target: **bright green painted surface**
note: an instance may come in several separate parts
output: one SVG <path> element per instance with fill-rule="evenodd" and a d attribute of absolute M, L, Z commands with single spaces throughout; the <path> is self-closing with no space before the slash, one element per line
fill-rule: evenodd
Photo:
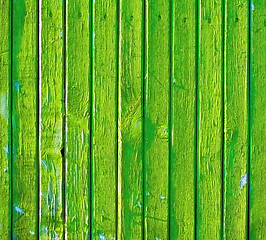
<path fill-rule="evenodd" d="M 92 123 L 92 188 L 92 239 L 109 239 L 116 238 L 117 222 L 117 137 L 117 103 L 118 59 L 117 55 L 118 43 L 118 1 L 114 0 L 100 0 L 93 3 L 93 57 L 93 86 L 92 90 L 93 94 L 92 101 L 93 106 L 92 115 L 93 120 Z"/>
<path fill-rule="evenodd" d="M 144 81 L 145 86 L 144 91 L 144 140 L 145 138 L 144 147 L 144 201 L 144 239 L 167 239 L 168 233 L 168 193 L 169 183 L 168 179 L 169 155 L 169 145 L 168 141 L 169 129 L 169 102 L 170 58 L 170 30 L 170 6 L 169 2 L 156 0 L 157 1 L 146 1 L 145 11 L 146 25 L 145 32 L 146 36 L 145 57 L 146 62 L 145 66 Z"/>
<path fill-rule="evenodd" d="M 61 1 L 50 1 L 41 0 L 39 20 L 41 24 L 39 26 L 40 29 L 39 34 L 40 39 L 39 52 L 39 72 L 40 70 L 39 89 L 40 97 L 39 110 L 40 152 L 39 160 L 40 170 L 40 200 L 39 239 L 52 239 L 57 237 L 61 240 L 63 233 L 63 204 L 62 200 L 63 192 L 62 180 L 63 168 L 63 159 L 61 155 L 61 150 L 63 146 L 63 113 L 64 101 L 63 52 L 63 5 Z"/>
<path fill-rule="evenodd" d="M 172 61 L 171 90 L 171 133 L 172 137 L 171 146 L 171 163 L 170 167 L 171 171 L 170 194 L 170 239 L 193 239 L 195 234 L 195 183 L 196 135 L 195 127 L 196 125 L 196 103 L 195 99 L 196 89 L 196 75 L 195 66 L 196 46 L 195 37 L 196 31 L 195 20 L 196 8 L 193 1 L 185 1 L 183 2 L 173 1 L 172 12 L 173 12 L 172 23 Z"/>
<path fill-rule="evenodd" d="M 67 19 L 66 26 L 66 79 L 66 130 L 66 184 L 65 188 L 66 192 L 66 238 L 80 240 L 85 239 L 89 236 L 90 226 L 90 135 L 90 105 L 91 99 L 90 95 L 91 77 L 90 38 L 90 6 L 83 0 L 78 1 L 68 1 L 66 12 Z M 82 51 L 77 51 L 78 48 Z"/>
<path fill-rule="evenodd" d="M 190 1 L 135 0 L 53 1 L 16 0 L 8 2 L 0 0 L 0 180 L 0 239 L 71 239 L 130 240 L 145 239 L 149 240 L 210 239 L 265 239 L 266 208 L 265 203 L 265 129 L 265 5 L 263 0 L 245 1 L 240 0 Z"/>
<path fill-rule="evenodd" d="M 0 24 L 1 28 L 0 33 L 2 35 L 0 38 L 0 197 L 0 238 L 5 239 L 10 238 L 10 234 L 9 230 L 10 224 L 10 182 L 10 175 L 11 171 L 10 164 L 10 139 L 11 122 L 10 113 L 10 72 L 9 65 L 10 53 L 9 49 L 10 45 L 9 40 L 10 31 L 9 22 L 9 3 L 4 0 L 0 1 Z"/>
<path fill-rule="evenodd" d="M 196 207 L 197 213 L 197 231 L 196 233 L 197 239 L 203 240 L 214 239 L 220 239 L 222 227 L 221 221 L 222 217 L 222 166 L 223 124 L 223 72 L 222 43 L 223 39 L 222 34 L 222 1 L 218 0 L 213 1 L 209 0 L 205 1 L 199 1 L 198 16 L 199 16 L 198 23 L 198 95 L 197 99 L 198 113 L 197 118 L 198 136 L 197 153 L 198 157 L 197 168 L 197 203 Z"/>
<path fill-rule="evenodd" d="M 240 1 L 226 1 L 225 12 L 225 73 L 224 96 L 225 119 L 224 156 L 224 209 L 223 216 L 224 226 L 223 233 L 224 239 L 246 239 L 247 233 L 247 191 L 248 161 L 248 81 L 248 12 L 247 1 Z"/>
<path fill-rule="evenodd" d="M 32 0 L 20 0 L 13 2 L 12 21 L 12 112 L 12 155 L 11 159 L 12 171 L 11 178 L 12 176 L 12 226 L 11 230 L 12 238 L 19 239 L 35 239 L 38 227 L 38 191 L 38 182 L 37 141 L 37 104 L 37 83 L 38 79 L 37 64 L 38 57 L 37 50 L 37 7 L 36 2 Z"/>
<path fill-rule="evenodd" d="M 265 85 L 266 66 L 265 62 L 266 56 L 266 42 L 265 37 L 266 33 L 265 12 L 265 1 L 261 0 L 254 0 L 250 7 L 251 8 L 250 25 L 251 26 L 250 33 L 251 40 L 250 49 L 250 78 L 250 105 L 251 109 L 250 116 L 250 181 L 250 220 L 249 218 L 250 228 L 249 226 L 251 240 L 261 240 L 266 238 L 266 230 L 265 226 L 266 220 L 266 210 L 265 193 L 266 185 L 265 176 L 266 172 L 265 157 L 265 143 L 266 145 L 265 136 L 265 126 L 266 122 L 265 105 L 265 91 L 266 83 Z"/>
<path fill-rule="evenodd" d="M 143 34 L 142 28 L 143 24 L 143 8 L 142 1 L 120 0 L 120 30 L 119 79 L 118 108 L 119 150 L 118 180 L 119 184 L 118 191 L 118 239 L 142 239 L 143 221 L 143 168 L 142 164 L 143 150 L 143 113 L 142 109 L 143 105 L 143 86 L 142 82 L 143 70 L 143 62 L 142 58 L 143 46 L 143 42 L 142 38 Z"/>

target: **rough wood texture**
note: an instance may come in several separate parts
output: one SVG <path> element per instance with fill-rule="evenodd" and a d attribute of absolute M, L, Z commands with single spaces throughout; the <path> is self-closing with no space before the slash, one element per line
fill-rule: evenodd
<path fill-rule="evenodd" d="M 247 212 L 248 206 L 247 197 L 248 189 L 247 185 L 248 171 L 248 97 L 248 10 L 247 1 L 230 0 L 226 1 L 225 10 L 225 68 L 224 101 L 224 119 L 225 133 L 224 142 L 224 206 L 223 219 L 224 223 L 223 234 L 224 239 L 246 239 L 247 233 Z"/>
<path fill-rule="evenodd" d="M 250 68 L 250 106 L 251 110 L 250 115 L 250 139 L 251 143 L 250 156 L 250 217 L 249 221 L 250 225 L 250 234 L 249 236 L 251 240 L 261 240 L 266 238 L 266 205 L 265 196 L 266 182 L 265 177 L 266 173 L 265 156 L 266 155 L 265 146 L 266 142 L 265 137 L 266 122 L 265 105 L 265 92 L 266 82 L 265 84 L 266 66 L 265 62 L 266 56 L 266 42 L 265 38 L 266 34 L 265 19 L 266 15 L 265 6 L 265 1 L 261 0 L 255 0 L 251 2 L 250 9 L 250 29 L 251 33 L 250 38 L 251 43 L 250 48 L 250 59 L 251 63 Z"/>
<path fill-rule="evenodd" d="M 196 104 L 195 97 L 196 93 L 195 48 L 195 35 L 196 31 L 195 22 L 195 17 L 196 9 L 193 1 L 173 1 L 172 12 L 172 53 L 171 97 L 171 132 L 172 138 L 171 147 L 170 178 L 170 239 L 193 239 L 195 234 L 195 185 L 196 131 Z"/>
<path fill-rule="evenodd" d="M 197 239 L 262 240 L 266 238 L 265 169 L 265 92 L 265 0 L 197 0 L 193 1 L 133 0 L 37 0 L 0 0 L 0 193 L 0 239 L 25 239 L 128 240 L 132 239 L 161 240 Z"/>
<path fill-rule="evenodd" d="M 169 105 L 170 55 L 170 35 L 169 31 L 170 27 L 170 6 L 169 2 L 156 0 L 157 1 L 146 1 L 145 12 L 146 35 L 145 58 L 146 63 L 145 70 L 145 82 L 144 119 L 145 133 L 144 158 L 145 164 L 144 168 L 145 172 L 144 182 L 144 219 L 145 223 L 144 236 L 145 239 L 167 239 L 168 235 L 168 176 L 169 149 L 168 145 L 169 127 Z"/>
<path fill-rule="evenodd" d="M 93 171 L 92 181 L 92 239 L 108 239 L 116 238 L 117 228 L 117 84 L 118 76 L 117 72 L 118 66 L 117 58 L 118 40 L 118 0 L 100 0 L 93 3 L 93 90 L 93 111 L 92 142 L 93 146 L 92 153 L 92 173 Z"/>
<path fill-rule="evenodd" d="M 12 230 L 12 239 L 36 239 L 35 235 L 38 230 L 38 187 L 37 148 L 37 115 L 36 111 L 37 107 L 36 103 L 37 99 L 37 55 L 37 21 L 37 5 L 36 1 L 30 0 L 20 0 L 12 2 L 12 96 L 12 164 Z"/>
<path fill-rule="evenodd" d="M 63 49 L 63 2 L 55 0 L 41 0 L 39 20 L 40 22 L 40 43 L 39 47 L 40 73 L 39 89 L 40 93 L 40 123 L 39 127 L 40 133 L 40 219 L 39 239 L 61 239 L 63 234 L 63 223 L 64 219 L 63 198 L 63 159 L 64 152 L 63 145 L 64 91 L 64 87 L 63 64 L 64 60 Z"/>
<path fill-rule="evenodd" d="M 66 239 L 78 239 L 76 240 L 88 239 L 90 228 L 90 137 L 90 105 L 91 101 L 90 94 L 91 85 L 90 38 L 90 6 L 87 1 L 83 0 L 77 1 L 67 1 L 66 6 L 67 15 L 66 30 L 66 69 L 67 73 L 66 86 L 67 100 L 66 113 L 66 186 Z"/>
<path fill-rule="evenodd" d="M 119 101 L 118 109 L 119 113 L 119 158 L 119 184 L 118 195 L 119 200 L 118 209 L 118 239 L 142 239 L 143 213 L 143 171 L 142 167 L 143 151 L 143 120 L 142 116 L 143 90 L 143 84 L 142 80 L 143 74 L 143 64 L 142 60 L 143 42 L 142 37 L 143 33 L 142 29 L 143 25 L 143 5 L 141 0 L 134 1 L 128 0 L 120 0 L 120 44 L 119 93 L 118 97 Z"/>
<path fill-rule="evenodd" d="M 0 239 L 10 239 L 10 231 L 9 231 L 11 219 L 10 210 L 11 203 L 10 202 L 10 178 L 11 174 L 10 161 L 10 145 L 11 141 L 10 134 L 11 127 L 10 88 L 10 69 L 9 65 L 10 59 L 10 33 L 9 2 L 4 0 L 0 0 L 0 27 L 1 25 L 0 34 L 0 98 Z"/>
<path fill-rule="evenodd" d="M 197 152 L 198 156 L 197 173 L 197 238 L 202 240 L 215 239 L 220 239 L 221 235 L 222 203 L 222 171 L 223 119 L 222 121 L 223 113 L 223 99 L 222 58 L 222 0 L 207 0 L 205 1 L 199 1 L 199 10 L 198 14 L 199 18 L 199 33 L 198 72 L 198 114 L 197 118 L 198 128 L 198 148 Z"/>

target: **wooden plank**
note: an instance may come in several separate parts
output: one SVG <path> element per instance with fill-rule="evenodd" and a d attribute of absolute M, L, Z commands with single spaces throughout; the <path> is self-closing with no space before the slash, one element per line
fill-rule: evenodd
<path fill-rule="evenodd" d="M 62 180 L 63 174 L 63 134 L 64 89 L 63 64 L 64 60 L 63 49 L 64 30 L 63 29 L 63 1 L 43 0 L 40 3 L 40 14 L 39 18 L 40 24 L 39 42 L 40 76 L 40 127 L 40 134 L 40 221 L 39 239 L 61 239 L 63 236 L 63 223 L 64 219 L 63 200 L 63 184 Z"/>
<path fill-rule="evenodd" d="M 266 184 L 265 177 L 266 173 L 265 156 L 266 155 L 265 148 L 266 143 L 265 136 L 266 123 L 265 104 L 265 89 L 266 61 L 265 63 L 266 55 L 266 43 L 265 38 L 266 34 L 265 21 L 266 14 L 265 7 L 265 1 L 257 0 L 253 0 L 250 4 L 250 42 L 251 40 L 250 50 L 250 128 L 250 203 L 249 236 L 251 240 L 261 240 L 266 238 L 266 209 L 265 194 Z"/>
<path fill-rule="evenodd" d="M 218 0 L 208 0 L 204 1 L 199 1 L 198 18 L 199 27 L 198 66 L 198 117 L 198 147 L 197 152 L 198 156 L 197 169 L 197 232 L 196 234 L 198 239 L 220 239 L 221 235 L 222 203 L 222 170 L 223 120 L 223 69 L 222 42 L 223 38 L 222 27 L 222 1 Z"/>
<path fill-rule="evenodd" d="M 0 34 L 0 100 L 0 197 L 0 239 L 10 239 L 10 227 L 11 219 L 10 208 L 11 204 L 10 193 L 10 188 L 11 180 L 10 182 L 11 170 L 10 159 L 11 127 L 11 110 L 10 105 L 11 101 L 10 94 L 10 31 L 10 5 L 8 1 L 2 0 L 0 2 L 0 27 L 1 25 Z"/>
<path fill-rule="evenodd" d="M 120 0 L 120 59 L 119 96 L 118 100 L 119 110 L 118 128 L 119 132 L 119 181 L 120 186 L 118 189 L 119 202 L 118 203 L 119 212 L 118 219 L 118 239 L 142 239 L 143 213 L 143 177 L 142 164 L 143 150 L 142 145 L 143 141 L 142 126 L 142 118 L 143 86 L 142 82 L 143 72 L 142 54 L 143 48 L 142 30 L 143 22 L 143 5 L 141 0 L 134 1 L 128 0 Z"/>
<path fill-rule="evenodd" d="M 169 106 L 170 54 L 170 15 L 170 6 L 169 2 L 156 0 L 157 1 L 146 1 L 145 11 L 146 15 L 146 45 L 145 90 L 144 110 L 145 132 L 144 158 L 145 163 L 144 167 L 145 173 L 144 182 L 144 214 L 145 220 L 144 239 L 168 239 L 168 173 L 169 149 L 168 145 L 169 129 Z"/>
<path fill-rule="evenodd" d="M 194 1 L 173 1 L 172 12 L 172 64 L 171 87 L 171 136 L 172 134 L 170 169 L 171 169 L 170 178 L 170 239 L 194 239 L 195 233 L 195 186 L 196 130 L 196 103 L 195 98 L 196 94 L 195 73 L 195 59 L 196 55 L 195 36 L 196 31 L 195 20 L 196 7 Z"/>
<path fill-rule="evenodd" d="M 36 1 L 30 0 L 19 0 L 12 2 L 12 93 L 12 202 L 13 208 L 12 215 L 12 239 L 36 239 L 35 235 L 38 230 L 38 196 L 37 192 L 38 188 L 38 173 L 37 150 L 36 146 L 37 138 L 37 91 L 37 42 L 37 5 Z"/>
<path fill-rule="evenodd" d="M 67 9 L 66 36 L 67 40 L 66 45 L 66 69 L 67 73 L 66 86 L 67 103 L 66 110 L 66 235 L 66 239 L 88 239 L 90 228 L 90 137 L 90 97 L 91 75 L 90 48 L 90 8 L 88 1 L 82 0 L 66 2 Z"/>
<path fill-rule="evenodd" d="M 224 164 L 224 207 L 223 218 L 224 224 L 223 233 L 224 239 L 247 239 L 247 188 L 246 183 L 248 168 L 248 78 L 248 33 L 248 8 L 247 1 L 230 0 L 225 2 L 225 84 L 224 101 L 225 111 Z"/>
<path fill-rule="evenodd" d="M 100 0 L 93 3 L 93 95 L 93 113 L 92 142 L 93 146 L 92 153 L 92 170 L 93 174 L 92 185 L 92 239 L 111 239 L 116 238 L 117 204 L 117 81 L 118 77 L 117 70 L 118 66 L 117 62 L 118 36 L 118 1 L 114 0 Z"/>

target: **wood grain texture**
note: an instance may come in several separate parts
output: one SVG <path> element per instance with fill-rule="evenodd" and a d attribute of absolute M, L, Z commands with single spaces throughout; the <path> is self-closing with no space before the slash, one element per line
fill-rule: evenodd
<path fill-rule="evenodd" d="M 195 180 L 196 136 L 196 83 L 195 79 L 196 73 L 195 63 L 196 55 L 196 47 L 195 36 L 196 32 L 195 17 L 196 9 L 194 1 L 173 1 L 172 12 L 172 59 L 171 94 L 171 130 L 172 140 L 171 144 L 170 177 L 170 239 L 193 239 L 195 234 Z"/>
<path fill-rule="evenodd" d="M 63 57 L 63 3 L 60 1 L 41 0 L 40 5 L 40 14 L 39 18 L 40 24 L 39 42 L 40 76 L 40 105 L 40 127 L 40 214 L 39 239 L 63 239 L 63 210 L 63 180 L 62 176 L 63 172 L 63 157 L 64 153 L 62 152 L 63 144 L 63 128 L 64 92 Z"/>
<path fill-rule="evenodd" d="M 67 15 L 66 46 L 66 57 L 67 61 L 66 66 L 67 75 L 66 84 L 67 103 L 66 110 L 66 188 L 66 239 L 78 239 L 76 240 L 87 239 L 90 235 L 90 169 L 90 106 L 91 101 L 90 92 L 91 83 L 90 28 L 90 6 L 87 1 L 81 0 L 77 1 L 67 1 L 66 6 Z"/>
<path fill-rule="evenodd" d="M 37 5 L 36 1 L 30 0 L 19 0 L 12 3 L 12 87 L 12 171 L 12 234 L 11 239 L 36 239 L 38 223 L 38 210 L 37 205 L 38 193 L 37 149 L 36 145 L 37 139 L 37 115 L 36 111 L 37 107 L 36 103 L 37 99 L 37 44 Z"/>
<path fill-rule="evenodd" d="M 170 27 L 170 6 L 169 2 L 156 0 L 157 1 L 146 1 L 145 12 L 146 16 L 146 47 L 145 87 L 144 113 L 145 125 L 145 133 L 144 157 L 145 164 L 144 168 L 145 172 L 144 199 L 144 214 L 145 220 L 144 239 L 168 239 L 168 193 L 169 181 L 168 177 L 169 168 L 169 145 L 168 141 L 169 133 L 169 101 L 170 57 L 170 35 L 169 31 Z"/>
<path fill-rule="evenodd" d="M 251 40 L 250 49 L 251 56 L 250 57 L 250 126 L 250 184 L 250 214 L 249 225 L 250 234 L 249 236 L 251 240 L 261 240 L 266 238 L 266 210 L 265 193 L 266 185 L 265 176 L 266 172 L 265 157 L 265 143 L 266 145 L 265 136 L 266 123 L 265 104 L 265 91 L 266 83 L 265 85 L 266 66 L 265 62 L 266 56 L 266 42 L 265 38 L 266 34 L 265 20 L 266 16 L 265 7 L 265 1 L 261 0 L 253 0 L 250 4 L 250 42 Z"/>
<path fill-rule="evenodd" d="M 213 1 L 208 0 L 206 1 L 199 1 L 199 10 L 198 14 L 199 18 L 199 33 L 198 72 L 198 143 L 197 182 L 197 239 L 221 239 L 222 199 L 222 170 L 223 120 L 223 99 L 223 92 L 222 65 L 223 61 L 222 54 L 222 1 L 218 0 Z"/>
<path fill-rule="evenodd" d="M 247 239 L 247 213 L 248 205 L 247 198 L 248 188 L 246 184 L 248 176 L 248 90 L 248 8 L 247 1 L 233 0 L 235 1 L 226 1 L 225 10 L 225 74 L 224 106 L 225 110 L 224 151 L 224 207 L 223 217 L 224 221 L 223 235 L 224 239 Z"/>
<path fill-rule="evenodd" d="M 10 205 L 11 207 L 10 189 L 11 163 L 10 165 L 11 156 L 10 152 L 11 150 L 10 146 L 11 142 L 11 110 L 10 105 L 11 101 L 10 92 L 10 50 L 10 10 L 9 12 L 10 5 L 8 1 L 2 0 L 0 2 L 0 27 L 1 25 L 0 34 L 0 100 L 0 239 L 10 239 L 10 234 L 11 212 Z"/>
<path fill-rule="evenodd" d="M 93 173 L 92 180 L 92 239 L 116 239 L 117 229 L 117 106 L 118 54 L 118 0 L 100 0 L 93 3 L 93 95 L 93 105 L 92 142 L 93 146 L 92 153 L 92 171 Z"/>
<path fill-rule="evenodd" d="M 134 1 L 128 0 L 120 0 L 120 58 L 118 99 L 119 99 L 118 107 L 119 115 L 118 121 L 119 139 L 119 169 L 119 177 L 118 181 L 120 185 L 118 189 L 118 239 L 142 239 L 143 213 L 143 171 L 142 167 L 143 151 L 143 120 L 142 116 L 143 90 L 143 63 L 142 59 L 143 45 L 142 37 L 143 33 L 142 29 L 143 25 L 143 5 L 141 0 Z"/>

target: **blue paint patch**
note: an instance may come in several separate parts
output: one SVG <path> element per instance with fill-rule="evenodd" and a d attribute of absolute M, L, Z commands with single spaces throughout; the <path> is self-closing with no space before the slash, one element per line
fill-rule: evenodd
<path fill-rule="evenodd" d="M 23 209 L 16 205 L 14 205 L 14 209 L 17 213 L 21 214 L 25 214 Z"/>
<path fill-rule="evenodd" d="M 50 170 L 51 168 L 51 167 L 45 160 L 41 160 L 41 162 L 43 166 L 46 170 Z"/>
<path fill-rule="evenodd" d="M 160 238 L 156 237 L 156 240 L 162 240 Z"/>
<path fill-rule="evenodd" d="M 7 122 L 8 120 L 8 95 L 7 93 L 3 93 L 1 96 L 0 105 L 0 113 L 4 118 Z"/>
<path fill-rule="evenodd" d="M 99 239 L 102 240 L 107 240 L 107 238 L 102 234 L 98 234 Z"/>
<path fill-rule="evenodd" d="M 18 80 L 15 80 L 14 83 L 14 87 L 18 93 L 20 90 L 20 84 Z"/>
<path fill-rule="evenodd" d="M 3 149 L 7 156 L 10 152 L 10 147 L 9 146 L 5 146 L 4 148 L 3 146 Z"/>
<path fill-rule="evenodd" d="M 248 174 L 246 173 L 242 175 L 240 181 L 239 186 L 240 184 L 240 192 L 244 186 L 248 183 Z"/>
<path fill-rule="evenodd" d="M 255 9 L 254 3 L 252 1 L 251 3 L 251 10 L 254 11 Z"/>
<path fill-rule="evenodd" d="M 59 239 L 59 238 L 58 234 L 54 231 L 52 235 L 52 238 L 55 239 Z"/>
<path fill-rule="evenodd" d="M 16 240 L 17 238 L 16 234 L 13 232 L 12 235 L 12 240 Z"/>
<path fill-rule="evenodd" d="M 63 38 L 64 35 L 63 32 L 60 32 L 59 37 L 62 38 Z"/>
<path fill-rule="evenodd" d="M 165 199 L 165 196 L 161 195 L 160 194 L 160 199 L 163 200 Z"/>
<path fill-rule="evenodd" d="M 34 231 L 30 230 L 29 233 L 30 235 L 34 235 L 35 234 Z"/>
<path fill-rule="evenodd" d="M 140 202 L 137 202 L 137 206 L 140 207 L 142 206 Z"/>

